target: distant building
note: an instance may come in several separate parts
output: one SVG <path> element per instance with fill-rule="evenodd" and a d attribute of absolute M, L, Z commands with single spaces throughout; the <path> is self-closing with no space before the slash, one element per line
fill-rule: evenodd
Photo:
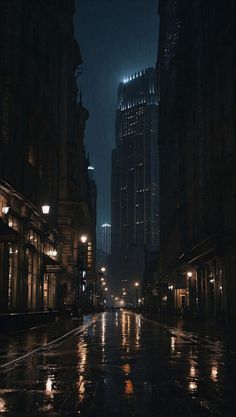
<path fill-rule="evenodd" d="M 101 227 L 101 249 L 104 253 L 109 254 L 111 253 L 111 225 L 108 223 L 104 223 Z"/>
<path fill-rule="evenodd" d="M 150 68 L 131 75 L 120 83 L 118 91 L 118 108 L 116 114 L 116 144 L 112 154 L 112 178 L 111 182 L 112 204 L 112 254 L 113 276 L 117 283 L 125 279 L 130 280 L 141 279 L 144 269 L 145 255 L 146 251 L 156 251 L 159 245 L 159 218 L 158 213 L 159 189 L 158 166 L 158 108 L 159 104 L 157 90 L 156 72 L 154 68 Z"/>

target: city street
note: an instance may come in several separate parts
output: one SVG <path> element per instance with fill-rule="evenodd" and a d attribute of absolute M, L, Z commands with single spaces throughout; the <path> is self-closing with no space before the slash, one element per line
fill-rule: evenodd
<path fill-rule="evenodd" d="M 142 416 L 183 417 L 219 416 L 230 417 L 235 416 L 235 388 L 236 352 L 227 340 L 223 342 L 214 335 L 208 337 L 203 333 L 183 330 L 145 319 L 133 313 L 122 310 L 103 313 L 85 317 L 84 322 L 73 320 L 1 336 L 0 360 L 1 364 L 0 384 L 0 414 L 7 417 L 63 416 L 130 417 Z"/>

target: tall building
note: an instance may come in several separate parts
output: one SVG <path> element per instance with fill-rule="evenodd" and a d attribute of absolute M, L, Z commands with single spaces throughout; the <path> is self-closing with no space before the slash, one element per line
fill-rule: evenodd
<path fill-rule="evenodd" d="M 115 148 L 112 153 L 112 178 L 111 183 L 112 205 L 112 250 L 113 278 L 118 286 L 120 282 L 142 279 L 146 251 L 156 251 L 159 245 L 159 223 L 158 210 L 159 190 L 158 167 L 158 100 L 156 76 L 156 69 L 150 68 L 133 74 L 120 83 L 118 90 L 118 106 L 116 114 L 116 139 Z"/>
<path fill-rule="evenodd" d="M 103 223 L 101 227 L 101 249 L 104 253 L 109 254 L 111 253 L 111 225 L 108 223 Z"/>
<path fill-rule="evenodd" d="M 78 282 L 78 254 L 81 250 L 80 233 L 87 232 L 90 241 L 95 245 L 95 184 L 89 183 L 88 164 L 84 143 L 84 133 L 88 112 L 78 100 L 78 89 L 76 81 L 79 66 L 82 62 L 79 46 L 75 40 L 73 20 L 75 11 L 74 0 L 42 0 L 30 3 L 25 0 L 0 0 L 0 13 L 2 20 L 0 27 L 0 312 L 39 311 L 58 308 L 74 307 Z M 41 205 L 50 205 L 50 212 L 46 215 L 42 213 Z"/>
<path fill-rule="evenodd" d="M 236 55 L 235 32 L 236 5 L 234 0 L 226 2 L 196 0 L 193 7 L 188 0 L 159 0 L 160 26 L 158 65 L 160 92 L 160 232 L 161 263 L 160 279 L 167 282 L 170 289 L 169 294 L 173 308 L 180 311 L 186 306 L 192 313 L 207 317 L 236 318 L 236 283 L 235 279 L 236 269 L 236 200 L 235 196 L 236 170 L 235 137 L 235 61 Z"/>

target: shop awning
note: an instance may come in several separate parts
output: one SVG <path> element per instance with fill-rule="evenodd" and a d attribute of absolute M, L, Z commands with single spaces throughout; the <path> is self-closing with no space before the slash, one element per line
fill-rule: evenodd
<path fill-rule="evenodd" d="M 6 224 L 6 222 L 5 224 L 1 218 L 0 219 L 0 242 L 15 242 L 19 240 L 19 236 L 18 232 L 17 232 Z"/>
<path fill-rule="evenodd" d="M 56 273 L 61 272 L 61 268 L 59 262 L 58 262 L 52 258 L 45 254 L 43 254 L 44 266 L 44 272 L 47 273 Z"/>

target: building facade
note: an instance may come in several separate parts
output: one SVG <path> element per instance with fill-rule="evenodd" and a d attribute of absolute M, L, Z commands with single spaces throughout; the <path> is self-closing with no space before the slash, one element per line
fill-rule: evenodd
<path fill-rule="evenodd" d="M 75 303 L 75 283 L 78 276 L 79 237 L 83 230 L 88 228 L 92 215 L 87 160 L 84 145 L 84 130 L 88 112 L 78 100 L 78 90 L 76 79 L 78 68 L 82 61 L 78 44 L 74 38 L 73 16 L 75 11 L 73 0 L 40 0 L 31 4 L 27 1 L 3 0 L 0 4 L 1 25 L 0 30 L 0 300 L 1 312 L 38 311 L 48 309 L 62 309 Z M 49 214 L 43 214 L 41 208 L 46 205 L 51 207 Z"/>
<path fill-rule="evenodd" d="M 122 281 L 141 280 L 144 268 L 146 250 L 152 251 L 157 250 L 159 243 L 159 215 L 158 211 L 159 189 L 158 166 L 158 103 L 156 73 L 154 69 L 150 68 L 130 76 L 119 85 L 118 94 L 118 106 L 116 116 L 116 146 L 112 153 L 112 179 L 111 183 L 112 203 L 112 275 L 118 286 Z"/>
<path fill-rule="evenodd" d="M 235 107 L 235 64 L 236 52 L 234 39 L 236 10 L 234 1 L 222 2 L 196 0 L 193 4 L 187 1 L 170 0 L 166 1 L 159 0 L 160 28 L 159 51 L 157 69 L 160 88 L 160 231 L 161 260 L 159 281 L 168 284 L 168 296 L 169 302 L 175 311 L 188 310 L 194 314 L 206 317 L 218 317 L 230 320 L 236 318 L 235 296 L 236 292 L 235 270 L 236 266 L 236 210 Z"/>

